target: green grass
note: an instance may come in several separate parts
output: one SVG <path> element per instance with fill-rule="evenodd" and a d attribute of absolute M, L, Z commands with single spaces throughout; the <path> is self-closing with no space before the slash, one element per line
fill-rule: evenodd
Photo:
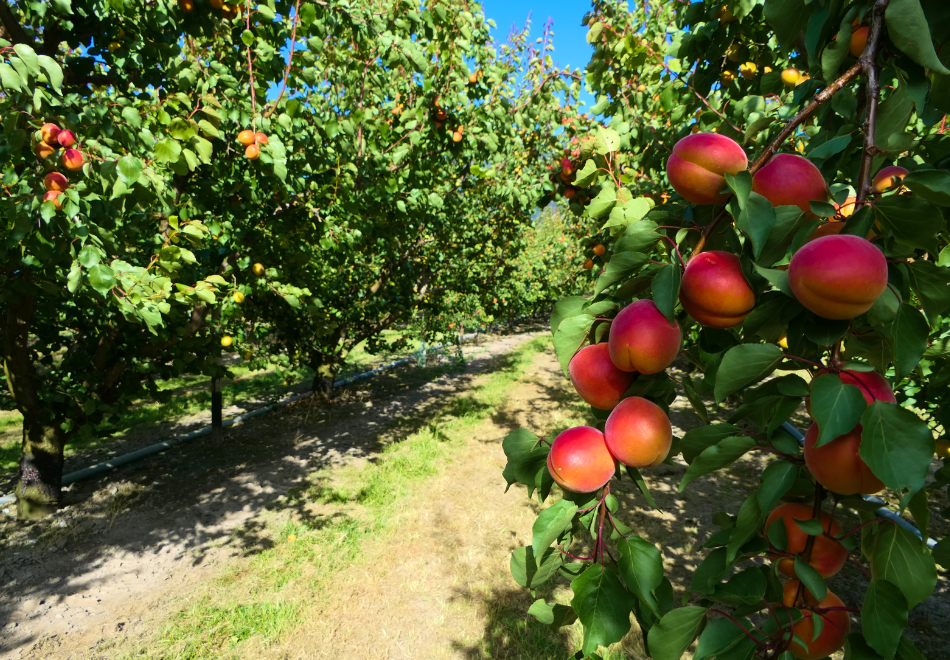
<path fill-rule="evenodd" d="M 235 541 L 245 549 L 246 559 L 238 562 L 184 610 L 172 617 L 158 637 L 127 657 L 186 660 L 243 657 L 240 645 L 245 641 L 262 644 L 291 632 L 304 602 L 319 597 L 323 581 L 343 567 L 360 560 L 364 540 L 391 532 L 399 504 L 419 483 L 436 474 L 451 457 L 451 452 L 504 400 L 510 389 L 531 363 L 535 355 L 550 346 L 550 338 L 538 338 L 526 344 L 506 358 L 505 364 L 469 396 L 453 399 L 440 412 L 427 414 L 424 420 L 409 418 L 398 420 L 382 433 L 401 439 L 388 445 L 376 461 L 361 468 L 349 467 L 313 472 L 303 484 L 290 490 L 279 506 L 235 533 Z M 237 613 L 261 603 L 281 603 L 280 616 L 242 617 L 240 625 L 233 621 Z"/>

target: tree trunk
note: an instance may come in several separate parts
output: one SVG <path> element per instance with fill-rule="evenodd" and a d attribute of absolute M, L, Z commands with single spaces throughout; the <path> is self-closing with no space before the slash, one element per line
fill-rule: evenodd
<path fill-rule="evenodd" d="M 335 377 L 340 365 L 336 361 L 329 360 L 322 354 L 315 352 L 311 354 L 309 365 L 313 370 L 314 374 L 312 382 L 312 392 L 322 398 L 329 399 L 332 395 Z"/>
<path fill-rule="evenodd" d="M 18 519 L 37 519 L 53 513 L 57 510 L 61 500 L 62 479 L 66 433 L 61 430 L 59 423 L 47 424 L 24 415 L 23 426 L 22 455 L 20 465 L 20 478 L 16 490 Z"/>

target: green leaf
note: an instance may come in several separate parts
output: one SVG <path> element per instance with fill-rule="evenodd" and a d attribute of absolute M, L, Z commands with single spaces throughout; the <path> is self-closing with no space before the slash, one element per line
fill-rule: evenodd
<path fill-rule="evenodd" d="M 727 545 L 726 561 L 730 563 L 734 561 L 739 551 L 745 543 L 758 534 L 768 515 L 759 507 L 757 491 L 745 499 L 741 507 Z"/>
<path fill-rule="evenodd" d="M 40 69 L 38 57 L 35 51 L 29 46 L 19 42 L 12 47 L 29 72 L 32 76 L 36 76 L 40 73 Z"/>
<path fill-rule="evenodd" d="M 688 483 L 699 477 L 722 468 L 732 463 L 749 451 L 756 445 L 755 440 L 749 437 L 739 436 L 725 438 L 715 445 L 707 448 L 690 463 L 680 483 L 678 491 L 683 492 Z"/>
<path fill-rule="evenodd" d="M 721 403 L 726 397 L 750 384 L 758 381 L 770 374 L 778 365 L 783 360 L 784 354 L 778 346 L 767 344 L 741 344 L 730 349 L 726 352 L 717 371 L 714 391 L 716 403 Z"/>
<path fill-rule="evenodd" d="M 549 604 L 543 599 L 538 599 L 528 608 L 528 614 L 532 615 L 541 623 L 549 626 L 556 630 L 566 625 L 569 625 L 576 620 L 576 614 L 572 608 L 568 606 L 560 604 Z"/>
<path fill-rule="evenodd" d="M 757 273 L 767 280 L 779 291 L 791 298 L 795 298 L 790 287 L 787 271 L 783 270 L 763 268 L 756 264 L 754 266 Z"/>
<path fill-rule="evenodd" d="M 709 622 L 703 630 L 699 638 L 693 660 L 711 660 L 716 657 L 725 660 L 729 658 L 751 658 L 756 646 L 736 624 L 725 618 L 718 618 Z M 750 631 L 753 627 L 747 619 L 738 619 L 739 623 Z"/>
<path fill-rule="evenodd" d="M 116 168 L 121 179 L 126 185 L 130 187 L 137 182 L 144 168 L 142 161 L 132 156 L 126 156 L 119 159 Z"/>
<path fill-rule="evenodd" d="M 670 323 L 674 323 L 674 308 L 678 299 L 681 277 L 681 271 L 679 266 L 674 264 L 668 264 L 661 267 L 654 277 L 651 286 L 654 301 L 657 307 Z"/>
<path fill-rule="evenodd" d="M 939 253 L 937 235 L 946 228 L 940 210 L 927 201 L 917 197 L 908 197 L 892 195 L 883 198 L 875 204 L 874 208 L 877 220 L 899 240 L 911 246 L 931 252 L 935 256 Z"/>
<path fill-rule="evenodd" d="M 122 117 L 128 125 L 134 128 L 140 128 L 142 124 L 142 119 L 137 109 L 133 107 L 124 107 L 121 114 Z"/>
<path fill-rule="evenodd" d="M 926 423 L 913 413 L 894 403 L 878 401 L 868 407 L 861 419 L 863 429 L 859 452 L 861 457 L 876 476 L 889 487 L 900 493 L 905 488 L 914 493 L 923 488 L 935 450 L 935 441 Z"/>
<path fill-rule="evenodd" d="M 861 619 L 865 639 L 871 647 L 887 660 L 895 657 L 904 628 L 908 619 L 907 601 L 899 588 L 885 579 L 871 579 L 861 611 Z"/>
<path fill-rule="evenodd" d="M 707 448 L 717 444 L 726 438 L 739 435 L 741 431 L 738 427 L 730 424 L 713 424 L 692 429 L 686 432 L 681 440 L 681 447 L 683 456 L 687 463 L 692 463 L 695 458 Z"/>
<path fill-rule="evenodd" d="M 946 569 L 950 568 L 950 535 L 941 540 L 932 550 L 932 556 L 939 565 Z"/>
<path fill-rule="evenodd" d="M 885 20 L 889 39 L 899 49 L 920 65 L 942 75 L 950 75 L 950 71 L 942 63 L 938 57 L 931 38 L 931 30 L 919 0 L 890 0 L 885 12 Z"/>
<path fill-rule="evenodd" d="M 587 205 L 587 213 L 590 218 L 597 219 L 601 218 L 609 214 L 614 207 L 617 201 L 617 195 L 616 190 L 609 186 L 605 186 L 600 191 Z"/>
<path fill-rule="evenodd" d="M 571 604 L 582 623 L 584 632 L 582 649 L 585 654 L 593 653 L 600 646 L 608 646 L 621 640 L 630 629 L 630 615 L 633 605 L 633 599 L 615 574 L 599 564 L 595 564 L 570 583 L 574 594 Z"/>
<path fill-rule="evenodd" d="M 599 295 L 603 290 L 616 283 L 626 279 L 638 271 L 648 260 L 647 255 L 639 252 L 620 252 L 613 255 L 608 263 L 605 272 L 597 279 L 595 290 L 595 295 Z"/>
<path fill-rule="evenodd" d="M 547 457 L 549 450 L 547 446 L 538 443 L 538 437 L 525 429 L 519 429 L 509 434 L 504 438 L 502 447 L 507 459 L 503 475 L 507 482 L 506 493 L 509 487 L 516 483 L 520 483 L 528 487 L 529 498 L 533 493 L 538 481 L 538 476 L 541 471 L 547 472 Z"/>
<path fill-rule="evenodd" d="M 558 301 L 553 307 L 550 324 L 552 335 L 555 334 L 560 324 L 564 319 L 581 314 L 588 300 L 581 296 L 569 296 Z"/>
<path fill-rule="evenodd" d="M 91 268 L 100 262 L 100 251 L 91 244 L 87 244 L 79 253 L 77 257 L 80 264 L 87 268 Z"/>
<path fill-rule="evenodd" d="M 950 268 L 940 267 L 931 261 L 918 259 L 908 265 L 911 276 L 911 287 L 920 298 L 926 313 L 933 320 L 950 308 Z"/>
<path fill-rule="evenodd" d="M 897 381 L 908 374 L 917 366 L 927 347 L 927 340 L 930 330 L 927 320 L 919 310 L 906 303 L 902 303 L 893 322 L 891 331 L 894 338 L 894 360 L 895 374 Z"/>
<path fill-rule="evenodd" d="M 896 585 L 905 597 L 908 608 L 912 608 L 929 597 L 932 593 L 937 581 L 936 567 L 933 557 L 923 541 L 917 538 L 913 533 L 894 523 L 880 523 L 870 542 L 870 565 L 872 577 L 884 579 Z"/>
<path fill-rule="evenodd" d="M 728 186 L 735 193 L 741 209 L 744 209 L 749 199 L 752 188 L 752 176 L 747 170 L 743 170 L 734 176 L 728 173 L 724 175 Z"/>
<path fill-rule="evenodd" d="M 541 556 L 546 549 L 563 533 L 571 529 L 573 518 L 577 510 L 577 505 L 566 500 L 561 500 L 540 513 L 532 528 L 533 538 L 533 551 L 535 556 Z"/>
<path fill-rule="evenodd" d="M 705 424 L 709 424 L 708 412 L 702 399 L 695 390 L 695 387 L 689 374 L 683 374 L 681 381 L 685 394 L 692 408 Z"/>
<path fill-rule="evenodd" d="M 820 430 L 816 447 L 824 446 L 841 435 L 850 432 L 859 422 L 867 407 L 867 403 L 859 387 L 844 383 L 838 376 L 831 374 L 824 374 L 813 380 L 811 388 L 811 413 Z"/>
<path fill-rule="evenodd" d="M 71 293 L 75 293 L 81 285 L 82 281 L 82 266 L 77 262 L 73 262 L 67 277 L 67 290 Z"/>
<path fill-rule="evenodd" d="M 629 466 L 625 466 L 626 471 L 648 503 L 648 505 L 655 509 L 658 508 L 645 482 L 645 481 L 636 468 Z"/>
<path fill-rule="evenodd" d="M 660 585 L 663 579 L 662 555 L 655 545 L 638 536 L 633 536 L 628 539 L 621 539 L 618 543 L 620 558 L 618 565 L 622 577 L 628 589 L 648 608 L 657 616 L 662 615 L 654 592 Z"/>
<path fill-rule="evenodd" d="M 598 131 L 596 136 L 594 149 L 597 154 L 606 155 L 619 150 L 621 138 L 617 132 L 608 128 L 598 127 Z"/>
<path fill-rule="evenodd" d="M 794 562 L 794 568 L 796 576 L 801 580 L 807 590 L 819 601 L 824 600 L 827 594 L 827 587 L 824 580 L 817 570 L 799 556 L 796 556 Z"/>
<path fill-rule="evenodd" d="M 38 61 L 45 71 L 52 87 L 58 89 L 62 87 L 64 77 L 62 69 L 58 63 L 52 58 L 46 55 L 39 55 Z"/>
<path fill-rule="evenodd" d="M 712 595 L 712 598 L 734 606 L 756 604 L 764 598 L 767 588 L 767 580 L 764 574 L 759 568 L 753 567 L 744 570 L 731 577 L 728 582 L 719 584 Z"/>
<path fill-rule="evenodd" d="M 749 196 L 748 201 L 736 221 L 736 227 L 749 237 L 752 241 L 754 257 L 757 259 L 762 252 L 766 245 L 768 237 L 776 223 L 776 216 L 775 209 L 767 199 L 758 193 L 752 192 Z"/>
<path fill-rule="evenodd" d="M 528 546 L 514 550 L 510 562 L 510 569 L 513 577 L 518 584 L 524 587 L 533 589 L 548 581 L 554 576 L 561 564 L 563 556 L 561 552 L 553 548 L 548 549 L 541 558 L 540 562 L 536 561 L 532 548 Z"/>
<path fill-rule="evenodd" d="M 879 105 L 875 129 L 875 142 L 877 147 L 884 151 L 900 151 L 905 149 L 899 148 L 895 149 L 892 145 L 892 140 L 900 141 L 913 110 L 913 101 L 908 92 L 906 81 L 901 80 L 899 86 Z"/>
<path fill-rule="evenodd" d="M 794 484 L 800 473 L 800 467 L 784 461 L 770 463 L 762 473 L 760 486 L 758 492 L 758 501 L 760 508 L 764 511 L 770 511 L 775 504 Z"/>
<path fill-rule="evenodd" d="M 594 159 L 588 159 L 581 168 L 581 169 L 577 171 L 573 185 L 577 187 L 586 187 L 590 185 L 596 177 L 598 169 Z"/>
<path fill-rule="evenodd" d="M 651 655 L 654 660 L 680 660 L 683 654 L 696 637 L 705 620 L 706 608 L 694 606 L 688 606 L 672 610 L 663 616 L 657 625 L 651 628 L 648 634 L 648 642 Z"/>
<path fill-rule="evenodd" d="M 54 9 L 57 13 L 67 14 L 68 15 L 73 13 L 71 6 L 71 0 L 51 0 L 51 4 Z"/>
<path fill-rule="evenodd" d="M 218 130 L 212 123 L 205 119 L 201 119 L 198 123 L 200 129 L 207 135 L 213 138 L 217 138 L 221 136 Z"/>
<path fill-rule="evenodd" d="M 18 91 L 22 89 L 21 78 L 14 68 L 5 62 L 0 62 L 0 84 L 2 84 L 3 88 L 9 91 Z"/>
<path fill-rule="evenodd" d="M 103 264 L 99 264 L 87 270 L 90 283 L 100 294 L 104 295 L 110 291 L 117 283 L 116 279 L 111 268 Z"/>
<path fill-rule="evenodd" d="M 570 361 L 586 340 L 595 317 L 585 314 L 568 318 L 560 323 L 554 337 L 554 346 L 564 374 L 568 376 L 568 368 Z"/>
<path fill-rule="evenodd" d="M 851 135 L 843 135 L 831 139 L 812 149 L 807 152 L 807 158 L 810 160 L 824 160 L 840 153 L 846 149 L 852 140 Z"/>
<path fill-rule="evenodd" d="M 179 142 L 170 137 L 159 141 L 155 145 L 155 160 L 162 163 L 173 163 L 178 161 L 182 150 Z"/>
<path fill-rule="evenodd" d="M 916 194 L 930 202 L 942 206 L 950 206 L 950 172 L 932 169 L 930 170 L 920 170 L 912 172 L 904 177 L 903 184 Z"/>

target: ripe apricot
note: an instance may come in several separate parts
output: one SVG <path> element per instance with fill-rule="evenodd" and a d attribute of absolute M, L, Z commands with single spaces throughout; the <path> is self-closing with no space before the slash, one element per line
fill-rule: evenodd
<path fill-rule="evenodd" d="M 478 77 L 476 73 L 471 73 L 468 80 L 470 85 L 471 84 L 475 84 L 477 82 L 478 78 Z"/>
<path fill-rule="evenodd" d="M 813 520 L 813 506 L 799 503 L 787 503 L 778 507 L 769 515 L 764 528 L 766 537 L 773 522 L 781 520 L 785 527 L 787 539 L 786 551 L 796 555 L 804 551 L 809 536 L 796 524 L 795 520 Z M 848 552 L 840 542 L 823 535 L 817 535 L 808 564 L 826 578 L 832 576 L 841 570 L 848 558 Z M 788 577 L 795 577 L 794 558 L 771 556 L 769 558 L 777 562 L 778 571 Z M 839 536 L 843 529 L 827 513 L 821 512 L 819 518 L 824 531 L 834 536 Z"/>
<path fill-rule="evenodd" d="M 744 78 L 748 79 L 754 77 L 757 70 L 757 65 L 753 62 L 747 62 L 744 64 L 739 66 L 739 71 L 740 75 Z"/>
<path fill-rule="evenodd" d="M 748 167 L 747 157 L 741 146 L 729 138 L 713 133 L 696 133 L 680 139 L 674 146 L 667 163 L 667 176 L 674 190 L 689 201 L 698 204 L 715 204 L 728 199 L 729 193 L 721 194 L 722 189 L 726 186 L 725 173 L 734 175 Z"/>
<path fill-rule="evenodd" d="M 784 84 L 789 87 L 794 87 L 801 78 L 801 74 L 798 69 L 791 67 L 783 70 L 781 74 L 781 79 Z"/>
<path fill-rule="evenodd" d="M 602 244 L 598 244 L 593 247 L 593 253 L 597 256 L 601 256 L 605 254 L 606 248 Z"/>
<path fill-rule="evenodd" d="M 50 172 L 44 178 L 44 187 L 49 191 L 65 191 L 69 186 L 69 181 L 64 175 L 58 172 Z"/>
<path fill-rule="evenodd" d="M 848 218 L 856 211 L 856 196 L 848 196 L 842 204 L 833 203 L 833 204 L 837 211 L 837 215 L 841 218 Z"/>
<path fill-rule="evenodd" d="M 183 11 L 187 12 L 191 12 L 194 8 L 194 4 L 192 0 L 178 0 L 178 5 Z"/>
<path fill-rule="evenodd" d="M 818 168 L 802 156 L 782 153 L 775 156 L 753 176 L 753 191 L 767 198 L 773 206 L 795 205 L 811 217 L 809 202 L 814 201 L 826 201 L 828 197 L 827 185 Z"/>
<path fill-rule="evenodd" d="M 814 422 L 809 428 L 805 436 L 804 456 L 806 465 L 816 481 L 829 490 L 844 495 L 862 494 L 866 495 L 876 493 L 884 488 L 884 483 L 876 477 L 860 456 L 859 451 L 863 426 L 859 424 L 849 432 L 837 437 L 829 443 L 820 447 L 815 447 L 819 432 L 818 425 Z"/>
<path fill-rule="evenodd" d="M 680 302 L 689 315 L 703 325 L 714 328 L 728 328 L 740 324 L 755 306 L 755 294 L 742 272 L 741 263 L 738 257 L 728 252 L 709 251 L 701 253 L 690 260 L 683 275 L 680 291 Z"/>
<path fill-rule="evenodd" d="M 565 189 L 563 194 L 565 198 L 570 199 L 574 197 L 576 193 L 574 189 L 572 188 L 568 188 L 566 189 Z"/>
<path fill-rule="evenodd" d="M 54 152 L 54 148 L 49 145 L 45 142 L 41 141 L 36 144 L 34 148 L 34 152 L 40 160 L 44 160 Z"/>
<path fill-rule="evenodd" d="M 825 318 L 836 320 L 851 319 L 867 311 L 886 287 L 888 275 L 886 259 L 881 251 L 866 239 L 851 235 L 840 234 L 824 236 L 805 244 L 793 255 L 788 268 L 789 285 L 794 295 L 802 305 L 814 313 Z"/>
<path fill-rule="evenodd" d="M 666 413 L 656 404 L 644 398 L 638 397 L 628 397 L 620 402 L 611 413 L 606 422 L 604 434 L 608 450 L 619 461 L 625 465 L 638 468 L 655 466 L 664 460 L 669 452 L 672 440 L 672 427 Z"/>
<path fill-rule="evenodd" d="M 583 267 L 583 268 L 587 270 L 591 270 L 593 268 L 594 264 L 593 260 L 589 259 L 584 262 Z"/>
<path fill-rule="evenodd" d="M 65 168 L 74 171 L 81 170 L 85 162 L 84 156 L 79 150 L 70 148 L 65 150 L 62 157 L 62 163 Z"/>
<path fill-rule="evenodd" d="M 268 136 L 263 133 L 259 132 L 255 134 L 255 140 L 257 144 L 267 145 L 269 141 Z"/>
<path fill-rule="evenodd" d="M 61 129 L 56 125 L 52 123 L 46 123 L 40 128 L 41 139 L 47 144 L 54 147 L 58 145 L 57 138 Z"/>
<path fill-rule="evenodd" d="M 245 299 L 245 297 L 243 293 L 239 291 L 235 291 L 232 297 L 235 302 L 239 304 L 243 303 Z"/>
<path fill-rule="evenodd" d="M 725 86 L 730 85 L 736 78 L 736 73 L 731 70 L 723 70 L 721 78 L 721 83 Z"/>
<path fill-rule="evenodd" d="M 265 275 L 265 267 L 260 263 L 255 263 L 252 267 L 253 274 L 259 277 Z"/>
<path fill-rule="evenodd" d="M 869 29 L 868 25 L 856 29 L 852 34 L 849 46 L 849 53 L 855 57 L 860 57 L 867 45 Z"/>
<path fill-rule="evenodd" d="M 642 84 L 641 84 L 637 86 L 637 90 L 638 92 L 642 92 L 646 91 L 646 85 Z"/>
<path fill-rule="evenodd" d="M 255 142 L 255 135 L 254 131 L 247 129 L 240 131 L 237 137 L 238 142 L 244 146 L 249 146 Z"/>
<path fill-rule="evenodd" d="M 620 401 L 624 393 L 633 381 L 636 374 L 623 371 L 617 368 L 610 359 L 608 346 L 605 342 L 582 348 L 571 360 L 568 369 L 571 382 L 578 394 L 585 402 L 598 409 L 609 410 L 615 407 Z"/>
<path fill-rule="evenodd" d="M 59 146 L 66 148 L 72 147 L 76 144 L 77 140 L 75 133 L 69 130 L 61 130 L 58 134 L 56 140 Z"/>
<path fill-rule="evenodd" d="M 453 142 L 458 143 L 463 139 L 463 136 L 461 132 L 457 131 L 455 131 L 452 136 L 452 138 Z"/>
<path fill-rule="evenodd" d="M 901 166 L 888 166 L 879 171 L 872 181 L 872 185 L 876 191 L 882 192 L 892 187 L 900 184 L 909 171 Z"/>
<path fill-rule="evenodd" d="M 552 477 L 561 487 L 574 492 L 586 493 L 598 490 L 607 484 L 616 471 L 616 462 L 608 450 L 603 434 L 593 427 L 582 426 L 569 429 L 558 435 L 552 443 L 547 462 L 547 466 Z"/>
<path fill-rule="evenodd" d="M 836 609 L 831 611 L 818 613 L 811 611 L 811 608 L 819 609 L 826 608 L 845 608 L 844 604 L 838 596 L 828 590 L 825 598 L 820 602 L 804 589 L 805 603 L 802 611 L 804 618 L 792 624 L 793 634 L 798 636 L 806 646 L 793 642 L 788 649 L 798 660 L 818 660 L 832 654 L 844 645 L 846 636 L 850 631 L 850 614 L 844 609 Z M 783 585 L 783 604 L 787 607 L 797 607 L 795 602 L 799 587 L 799 580 L 790 580 Z M 823 626 L 816 640 L 814 634 L 815 628 L 813 616 L 822 616 Z"/>
<path fill-rule="evenodd" d="M 876 401 L 882 401 L 896 404 L 896 398 L 890 384 L 884 376 L 875 371 L 864 372 L 851 370 L 843 370 L 836 375 L 844 384 L 856 386 L 862 393 L 868 405 L 872 404 Z M 806 397 L 805 402 L 807 412 L 811 416 L 810 397 Z M 814 376 L 817 378 L 829 373 L 828 369 L 823 369 Z"/>
<path fill-rule="evenodd" d="M 62 197 L 64 194 L 63 192 L 52 190 L 48 190 L 44 195 L 44 202 L 48 201 L 52 201 L 56 209 L 58 210 L 62 208 Z"/>
<path fill-rule="evenodd" d="M 248 159 L 253 160 L 257 160 L 260 155 L 260 148 L 255 144 L 251 144 L 246 147 L 245 151 L 245 155 Z"/>
<path fill-rule="evenodd" d="M 645 374 L 651 374 L 661 372 L 671 364 L 678 354 L 682 340 L 681 330 L 676 322 L 671 324 L 658 309 L 652 300 L 635 300 L 620 312 L 612 322 L 609 334 L 608 344 L 611 359 L 619 369 L 630 372 L 635 371 Z"/>

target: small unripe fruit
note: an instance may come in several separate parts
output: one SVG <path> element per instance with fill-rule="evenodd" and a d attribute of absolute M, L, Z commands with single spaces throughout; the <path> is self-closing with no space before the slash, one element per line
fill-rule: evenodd
<path fill-rule="evenodd" d="M 267 145 L 269 140 L 267 135 L 259 132 L 255 134 L 255 140 L 258 144 Z"/>
<path fill-rule="evenodd" d="M 61 130 L 57 136 L 57 141 L 60 146 L 66 148 L 74 146 L 77 141 L 75 134 L 69 130 Z"/>
<path fill-rule="evenodd" d="M 672 428 L 666 413 L 656 404 L 644 398 L 634 396 L 624 399 L 613 409 L 606 422 L 604 435 L 608 450 L 619 461 L 625 465 L 637 468 L 656 466 L 664 460 L 669 452 L 672 440 Z"/>
<path fill-rule="evenodd" d="M 726 24 L 731 23 L 737 20 L 733 13 L 723 4 L 714 14 L 714 18 L 719 19 L 721 23 Z"/>
<path fill-rule="evenodd" d="M 64 193 L 58 191 L 52 190 L 48 190 L 44 195 L 44 202 L 48 201 L 52 201 L 56 209 L 59 210 L 62 208 L 62 197 Z"/>
<path fill-rule="evenodd" d="M 736 44 L 732 44 L 727 48 L 726 53 L 728 60 L 734 62 L 739 62 L 739 46 Z"/>
<path fill-rule="evenodd" d="M 793 255 L 788 268 L 789 285 L 794 295 L 802 305 L 814 313 L 827 319 L 840 320 L 851 319 L 869 310 L 877 298 L 887 286 L 888 271 L 886 259 L 881 251 L 866 239 L 851 235 L 840 234 L 821 237 L 804 245 Z"/>
<path fill-rule="evenodd" d="M 255 133 L 251 130 L 246 130 L 239 131 L 237 138 L 240 143 L 244 146 L 248 146 L 255 143 Z"/>
<path fill-rule="evenodd" d="M 49 191 L 65 191 L 69 186 L 69 181 L 64 175 L 58 172 L 50 172 L 44 178 L 44 187 Z"/>
<path fill-rule="evenodd" d="M 697 133 L 680 139 L 674 146 L 667 163 L 667 174 L 671 185 L 679 194 L 689 201 L 698 204 L 713 204 L 722 202 L 729 197 L 729 193 L 724 194 L 720 192 L 726 185 L 724 174 L 728 173 L 734 175 L 748 167 L 747 157 L 742 147 L 728 137 L 710 133 Z"/>
<path fill-rule="evenodd" d="M 792 633 L 805 643 L 804 647 L 797 641 L 792 642 L 789 649 L 792 655 L 800 660 L 818 660 L 832 654 L 843 646 L 851 627 L 849 614 L 840 598 L 829 590 L 821 603 L 805 589 L 806 608 L 802 610 L 803 618 L 792 624 Z M 783 606 L 794 607 L 800 584 L 798 580 L 790 580 L 783 585 Z M 821 631 L 815 639 L 815 615 L 823 618 Z M 823 609 L 840 608 L 818 613 L 809 610 L 809 608 Z"/>
<path fill-rule="evenodd" d="M 602 432 L 586 425 L 569 429 L 558 435 L 552 443 L 547 462 L 548 469 L 555 482 L 569 491 L 584 493 L 597 491 L 610 481 L 616 470 L 616 462 L 608 450 Z"/>
<path fill-rule="evenodd" d="M 849 432 L 837 437 L 827 444 L 816 448 L 819 432 L 818 423 L 813 423 L 805 434 L 804 456 L 806 465 L 816 481 L 829 490 L 844 495 L 867 495 L 876 493 L 884 488 L 884 483 L 876 477 L 861 457 L 859 451 L 863 426 L 859 424 Z"/>
<path fill-rule="evenodd" d="M 57 125 L 50 123 L 46 123 L 40 128 L 41 139 L 47 144 L 51 146 L 58 146 L 57 138 L 61 129 Z"/>
<path fill-rule="evenodd" d="M 263 276 L 265 273 L 265 267 L 260 263 L 255 263 L 252 267 L 253 274 L 259 277 Z"/>
<path fill-rule="evenodd" d="M 797 68 L 787 68 L 782 71 L 781 75 L 781 79 L 784 84 L 789 87 L 794 87 L 798 83 L 801 78 L 801 74 Z"/>
<path fill-rule="evenodd" d="M 809 536 L 797 524 L 795 520 L 813 520 L 813 508 L 811 504 L 789 503 L 778 506 L 768 517 L 764 530 L 767 539 L 772 524 L 780 520 L 786 531 L 787 544 L 785 551 L 794 555 L 804 552 Z M 848 552 L 840 542 L 823 535 L 817 535 L 808 564 L 823 577 L 827 578 L 839 572 L 848 559 Z M 788 577 L 796 577 L 794 566 L 794 558 L 775 556 L 770 556 L 771 561 L 776 562 L 779 572 Z M 842 528 L 828 513 L 821 512 L 819 518 L 824 531 L 836 537 L 842 533 Z"/>
<path fill-rule="evenodd" d="M 569 364 L 569 373 L 570 379 L 579 396 L 587 403 L 598 409 L 609 410 L 617 405 L 635 377 L 633 373 L 621 371 L 611 361 L 607 344 L 601 343 L 584 347 L 574 355 Z"/>
<path fill-rule="evenodd" d="M 76 171 L 81 170 L 85 162 L 83 154 L 78 149 L 66 149 L 62 157 L 62 163 L 64 167 L 72 171 Z"/>
<path fill-rule="evenodd" d="M 591 270 L 593 268 L 594 264 L 593 260 L 589 259 L 583 264 L 583 268 L 587 270 Z"/>
<path fill-rule="evenodd" d="M 852 33 L 851 40 L 849 46 L 849 52 L 855 57 L 860 57 L 866 48 L 868 39 L 869 27 L 865 26 L 859 28 Z"/>
<path fill-rule="evenodd" d="M 260 148 L 255 144 L 251 144 L 246 147 L 245 154 L 246 157 L 251 160 L 257 160 L 260 155 Z"/>
<path fill-rule="evenodd" d="M 230 335 L 225 335 L 220 339 L 221 346 L 226 348 L 231 346 L 233 343 L 233 339 Z"/>
<path fill-rule="evenodd" d="M 235 291 L 232 296 L 234 301 L 239 304 L 243 303 L 245 299 L 245 297 L 243 293 L 239 291 Z"/>
<path fill-rule="evenodd" d="M 657 373 L 667 368 L 677 356 L 682 342 L 682 334 L 677 323 L 670 323 L 657 308 L 652 300 L 643 299 L 632 302 L 619 313 L 611 324 L 608 343 L 611 359 L 619 369 L 630 372 L 635 371 L 645 374 Z"/>
<path fill-rule="evenodd" d="M 701 253 L 690 260 L 683 275 L 680 291 L 680 302 L 688 314 L 702 325 L 714 328 L 727 328 L 739 325 L 755 306 L 755 294 L 744 275 L 739 258 L 729 252 L 710 251 Z"/>
<path fill-rule="evenodd" d="M 597 256 L 601 256 L 605 254 L 606 248 L 602 244 L 598 244 L 593 247 L 593 253 Z"/>
<path fill-rule="evenodd" d="M 785 153 L 776 155 L 753 176 L 753 191 L 767 198 L 773 206 L 795 205 L 811 217 L 810 201 L 826 201 L 828 197 L 827 185 L 818 168 L 801 156 Z"/>
<path fill-rule="evenodd" d="M 34 152 L 40 160 L 43 160 L 54 153 L 54 148 L 49 145 L 45 142 L 40 141 L 36 144 L 34 148 Z"/>
<path fill-rule="evenodd" d="M 889 166 L 882 169 L 873 179 L 872 184 L 875 190 L 882 192 L 894 186 L 901 184 L 904 178 L 910 172 L 904 168 L 899 166 Z"/>

